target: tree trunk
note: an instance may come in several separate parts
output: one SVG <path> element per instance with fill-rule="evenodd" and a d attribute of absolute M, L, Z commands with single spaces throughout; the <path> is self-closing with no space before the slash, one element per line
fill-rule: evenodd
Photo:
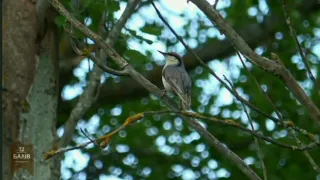
<path fill-rule="evenodd" d="M 3 75 L 2 84 L 8 90 L 3 93 L 3 145 L 3 160 L 3 180 L 13 179 L 59 179 L 60 175 L 60 164 L 59 159 L 44 162 L 43 153 L 55 147 L 56 131 L 55 127 L 57 114 L 58 89 L 57 88 L 58 83 L 57 62 L 56 32 L 53 24 L 54 14 L 49 14 L 46 23 L 47 29 L 40 40 L 39 36 L 36 12 L 36 4 L 30 0 L 4 0 L 3 5 L 3 62 Z M 34 174 L 32 175 L 25 170 L 21 169 L 13 174 L 11 172 L 11 145 L 14 143 L 29 144 L 34 144 Z"/>

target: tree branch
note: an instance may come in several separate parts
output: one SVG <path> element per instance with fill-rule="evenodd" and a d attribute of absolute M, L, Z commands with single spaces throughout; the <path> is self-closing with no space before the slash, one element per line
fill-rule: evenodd
<path fill-rule="evenodd" d="M 279 119 L 269 115 L 261 110 L 257 107 L 252 104 L 248 101 L 241 97 L 234 88 L 228 86 L 212 69 L 204 62 L 202 60 L 184 41 L 174 30 L 165 19 L 152 1 L 151 2 L 152 6 L 153 6 L 156 11 L 156 12 L 159 17 L 163 22 L 170 30 L 183 45 L 197 60 L 201 65 L 205 68 L 232 94 L 236 97 L 236 99 L 245 104 L 252 109 L 267 118 L 272 120 L 285 128 L 292 128 L 298 132 L 299 132 L 311 139 L 313 142 L 314 140 L 314 135 L 313 135 L 305 130 L 295 126 L 290 125 L 290 126 L 285 122 L 284 121 L 280 121 L 282 117 L 271 100 L 267 94 L 265 94 L 271 104 L 272 104 L 276 111 L 277 116 L 278 115 Z M 257 81 L 253 78 L 260 91 L 263 93 L 263 92 Z M 239 56 L 241 60 L 242 60 L 240 56 Z M 245 64 L 244 67 L 246 68 Z M 252 73 L 251 76 L 253 77 Z M 250 75 L 250 70 L 249 73 Z"/>
<path fill-rule="evenodd" d="M 320 173 L 320 169 L 319 167 L 311 156 L 307 151 L 303 151 L 303 153 L 306 157 L 309 162 L 312 166 L 315 171 L 319 173 Z M 296 141 L 298 145 L 298 146 L 303 145 L 297 136 L 294 131 L 291 131 L 291 133 Z"/>
<path fill-rule="evenodd" d="M 129 79 L 121 79 L 120 83 L 115 83 L 108 81 L 101 85 L 99 96 L 96 103 L 93 104 L 92 109 L 97 108 L 103 105 L 118 104 L 124 101 L 131 100 L 135 100 L 142 97 L 148 96 L 149 92 L 138 84 L 128 78 Z M 279 27 L 284 26 L 282 21 L 278 21 L 276 20 L 282 17 L 278 14 L 272 14 L 269 16 L 265 16 L 263 22 L 259 23 L 251 23 L 234 27 L 235 29 L 247 43 L 250 47 L 254 48 L 260 45 L 264 45 L 267 41 L 273 38 Z M 211 40 L 201 44 L 196 48 L 192 50 L 206 63 L 216 59 L 222 59 L 227 57 L 234 53 L 234 49 L 232 43 L 227 39 L 223 40 L 209 39 Z M 75 65 L 69 65 L 76 61 L 67 59 L 67 60 L 62 59 L 60 64 L 62 65 L 63 70 L 60 74 L 60 91 L 70 81 L 66 77 L 72 76 L 72 70 Z M 306 2 L 297 4 L 294 8 L 298 10 L 302 14 L 306 16 L 312 15 L 314 13 L 318 10 L 320 6 L 317 2 L 317 0 L 309 0 Z M 147 71 L 142 73 L 144 77 L 157 86 L 162 87 L 161 76 L 162 67 L 156 66 L 151 71 Z M 198 61 L 193 57 L 191 53 L 187 52 L 183 57 L 186 69 L 189 71 L 199 66 Z M 63 108 L 59 108 L 59 113 L 69 113 L 73 107 L 70 103 L 64 103 Z M 150 4 L 147 0 L 145 4 Z M 141 3 L 139 5 L 140 8 Z"/>
<path fill-rule="evenodd" d="M 213 8 L 216 9 L 217 5 L 219 1 L 220 0 L 215 0 L 215 3 L 213 4 Z"/>
<path fill-rule="evenodd" d="M 280 0 L 282 4 L 283 9 L 286 20 L 286 24 L 288 25 L 290 32 L 290 33 L 293 38 L 299 52 L 302 60 L 305 66 L 307 73 L 312 81 L 314 82 L 314 85 L 316 85 L 316 80 L 312 73 L 309 65 L 304 53 L 303 52 L 302 48 L 298 40 L 296 32 L 291 22 L 291 19 L 288 13 L 288 10 L 286 5 L 284 1 L 285 0 Z"/>
<path fill-rule="evenodd" d="M 102 64 L 101 58 L 99 59 L 92 55 L 91 56 L 91 52 L 85 53 L 93 60 L 98 67 L 95 66 L 93 71 L 90 76 L 88 85 L 87 87 L 80 97 L 78 102 L 72 110 L 69 117 L 64 126 L 64 133 L 59 142 L 60 147 L 66 146 L 71 141 L 74 130 L 79 119 L 82 117 L 95 101 L 98 93 L 98 89 L 100 88 L 100 78 L 103 72 L 101 69 L 105 71 L 113 74 L 120 75 L 127 75 L 127 72 L 114 70 Z M 127 6 L 119 20 L 117 24 L 111 30 L 106 41 L 107 41 L 111 47 L 115 42 L 125 24 L 133 12 L 135 8 L 139 1 L 140 0 L 132 0 L 134 1 L 129 1 Z M 82 54 L 77 48 L 75 53 Z M 99 67 L 102 69 L 97 68 Z"/>
<path fill-rule="evenodd" d="M 161 98 L 170 108 L 174 110 L 178 110 L 177 104 L 172 101 L 168 96 L 163 96 L 163 92 L 158 88 L 146 79 L 143 76 L 133 69 L 133 67 L 129 64 L 113 49 L 107 44 L 105 44 L 99 36 L 95 34 L 69 14 L 67 10 L 60 4 L 58 0 L 50 0 L 51 5 L 70 22 L 78 29 L 83 33 L 90 38 L 99 45 L 120 68 L 125 68 L 129 72 L 131 77 L 137 82 L 149 91 L 159 98 Z M 222 154 L 228 159 L 232 161 L 238 168 L 252 180 L 258 180 L 261 178 L 246 164 L 245 164 L 243 160 L 230 150 L 203 127 L 202 128 L 201 124 L 194 119 L 183 116 L 189 125 L 195 129 L 201 135 Z"/>
<path fill-rule="evenodd" d="M 96 65 L 102 70 L 104 70 L 104 71 L 117 76 L 126 76 L 129 74 L 124 70 L 116 70 L 106 66 L 107 65 L 104 65 L 102 60 L 100 59 L 105 59 L 106 57 L 100 55 L 100 58 L 96 57 L 99 55 L 92 55 L 92 53 L 89 49 L 79 50 L 75 43 L 73 42 L 72 45 L 73 50 L 80 56 L 85 57 L 87 57 L 91 59 L 95 64 Z M 69 30 L 65 28 L 64 30 L 72 37 L 73 37 L 72 32 Z M 77 39 L 73 38 L 72 41 L 75 41 Z M 102 71 L 98 74 L 102 75 Z M 111 43 L 109 44 L 114 44 L 114 43 L 110 41 Z M 92 73 L 95 72 L 94 70 Z M 113 32 L 112 30 L 111 32 Z M 116 26 L 115 27 L 116 29 Z"/>
<path fill-rule="evenodd" d="M 292 75 L 285 67 L 283 64 L 276 62 L 264 57 L 260 56 L 251 49 L 248 45 L 232 28 L 230 24 L 226 22 L 220 14 L 214 9 L 210 5 L 207 1 L 201 0 L 191 0 L 209 19 L 210 21 L 218 27 L 220 31 L 224 33 L 235 45 L 243 55 L 249 59 L 252 63 L 261 68 L 267 71 L 272 73 L 279 74 L 281 78 L 288 88 L 302 105 L 308 110 L 311 117 L 320 127 L 320 111 L 306 94 Z"/>
<path fill-rule="evenodd" d="M 266 117 L 270 119 L 275 119 L 275 118 L 269 115 L 253 105 L 249 102 L 243 98 L 225 83 L 209 66 L 189 47 L 184 41 L 174 30 L 164 18 L 153 2 L 151 2 L 159 17 L 163 22 L 170 30 L 183 45 L 187 50 L 189 52 L 196 58 L 198 62 L 212 74 L 223 86 L 224 87 L 240 101 L 244 103 L 254 110 Z"/>
<path fill-rule="evenodd" d="M 257 138 L 258 137 L 254 137 L 254 139 L 256 146 L 257 155 L 260 161 L 263 172 L 264 180 L 267 180 L 268 179 L 267 174 L 267 170 L 263 159 L 263 155 L 261 150 L 260 147 L 259 142 Z M 246 108 L 246 107 L 242 101 L 241 104 L 246 115 L 249 121 L 252 131 L 256 131 L 255 130 L 253 123 L 253 122 L 250 115 L 249 114 L 249 113 Z M 241 57 L 239 53 L 237 51 L 237 53 L 240 58 L 242 63 L 245 68 L 245 64 L 243 62 Z M 232 85 L 234 84 L 230 84 L 230 85 L 235 92 L 236 90 L 236 88 Z"/>
<path fill-rule="evenodd" d="M 251 130 L 245 127 L 233 120 L 228 119 L 224 120 L 213 117 L 206 116 L 198 113 L 188 112 L 173 111 L 169 110 L 166 110 L 162 111 L 148 111 L 143 113 L 144 115 L 153 114 L 162 114 L 173 113 L 182 115 L 198 119 L 208 120 L 211 122 L 219 124 L 225 125 L 236 128 L 240 130 L 248 133 L 258 138 L 271 143 L 272 144 L 279 146 L 283 148 L 294 150 L 302 151 L 311 149 L 317 146 L 319 146 L 320 148 L 320 142 L 313 142 L 306 146 L 302 146 L 300 147 L 281 143 L 274 140 L 270 137 L 265 136 L 253 130 Z"/>
<path fill-rule="evenodd" d="M 277 109 L 275 105 L 271 99 L 265 91 L 263 91 L 257 80 L 252 74 L 246 66 L 240 55 L 241 54 L 237 51 L 236 51 L 239 58 L 242 64 L 251 77 L 254 81 L 256 85 L 260 92 L 261 93 L 265 96 L 274 109 L 277 115 L 281 121 L 282 123 L 283 119 L 281 113 Z M 314 169 L 318 172 L 320 172 L 320 169 L 315 162 L 311 156 L 307 151 L 303 151 L 303 153 L 306 157 Z M 299 146 L 303 145 L 302 144 L 296 134 L 293 128 L 292 127 L 288 127 L 288 129 L 290 133 L 294 138 Z M 266 173 L 264 171 L 264 177 L 266 177 Z M 275 54 L 272 55 L 275 57 L 277 57 L 277 55 Z M 319 142 L 318 140 L 314 140 L 314 142 Z"/>
<path fill-rule="evenodd" d="M 209 117 L 198 113 L 188 112 L 184 112 L 173 110 L 162 110 L 160 111 L 148 111 L 136 114 L 131 116 L 127 118 L 123 124 L 118 128 L 107 134 L 102 136 L 95 139 L 91 139 L 84 133 L 89 140 L 88 142 L 80 144 L 70 147 L 64 147 L 54 150 L 48 151 L 50 152 L 45 153 L 44 158 L 47 160 L 59 154 L 67 152 L 72 150 L 84 148 L 90 144 L 97 144 L 101 149 L 106 148 L 109 144 L 112 138 L 115 134 L 140 120 L 146 116 L 150 115 L 159 114 L 159 115 L 164 114 L 168 114 L 172 113 L 187 117 L 190 117 L 200 119 L 208 120 L 211 122 L 229 126 L 234 127 L 243 131 L 251 134 L 256 137 L 271 143 L 272 144 L 277 145 L 283 148 L 294 150 L 302 151 L 309 150 L 318 146 L 320 146 L 320 143 L 312 143 L 308 145 L 295 146 L 281 143 L 274 140 L 270 137 L 264 136 L 260 134 L 253 130 L 248 129 L 233 120 L 226 120 L 218 119 L 214 117 Z M 236 164 L 243 168 L 243 172 L 249 177 L 252 175 L 246 174 L 251 172 L 255 173 L 250 169 L 247 169 L 247 167 L 242 167 L 244 166 L 239 164 L 245 163 L 239 158 Z M 231 156 L 233 158 L 238 156 L 228 149 L 223 149 L 223 153 L 226 157 Z M 251 179 L 256 179 L 253 175 Z M 217 149 L 220 150 L 220 145 L 219 145 Z M 216 143 L 221 144 L 218 140 Z M 227 154 L 232 152 L 232 155 Z"/>

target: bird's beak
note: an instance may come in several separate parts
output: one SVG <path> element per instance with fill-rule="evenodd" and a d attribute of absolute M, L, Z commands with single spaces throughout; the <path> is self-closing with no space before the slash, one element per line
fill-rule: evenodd
<path fill-rule="evenodd" d="M 165 56 L 167 53 L 163 52 L 159 50 L 158 51 L 158 52 Z"/>

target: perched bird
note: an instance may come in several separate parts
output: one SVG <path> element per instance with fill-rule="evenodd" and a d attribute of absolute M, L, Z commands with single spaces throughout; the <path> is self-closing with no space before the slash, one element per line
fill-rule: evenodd
<path fill-rule="evenodd" d="M 159 51 L 162 54 L 166 57 L 166 63 L 162 71 L 162 80 L 165 90 L 166 91 L 170 92 L 179 97 L 181 101 L 181 108 L 182 110 L 186 110 L 190 109 L 191 101 L 191 96 L 192 84 L 191 79 L 185 68 L 183 61 L 181 56 L 176 53 L 172 52 L 167 53 Z"/>

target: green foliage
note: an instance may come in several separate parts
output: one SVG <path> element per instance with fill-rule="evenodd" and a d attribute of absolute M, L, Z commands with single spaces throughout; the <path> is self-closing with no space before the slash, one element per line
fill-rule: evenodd
<path fill-rule="evenodd" d="M 60 15 L 56 17 L 55 22 L 58 27 L 63 27 L 66 23 L 66 18 L 63 16 Z"/>
<path fill-rule="evenodd" d="M 198 179 L 247 179 L 239 169 L 216 150 L 203 138 L 186 124 L 182 119 L 175 115 L 155 115 L 149 116 L 123 130 L 113 138 L 110 145 L 102 152 L 98 147 L 83 149 L 82 152 L 89 154 L 90 158 L 88 164 L 84 169 L 76 171 L 71 168 L 73 175 L 82 172 L 86 173 L 88 179 L 98 179 L 99 175 L 113 175 L 121 178 L 142 179 L 184 179 L 186 170 L 192 170 Z M 250 45 L 264 56 L 269 57 L 271 53 L 276 53 L 305 90 L 316 105 L 320 107 L 320 94 L 309 81 L 296 46 L 285 21 L 282 5 L 279 1 L 245 0 L 241 1 L 230 1 L 230 5 L 221 10 L 235 29 L 244 29 L 251 24 L 259 24 L 266 32 L 257 43 Z M 99 97 L 105 97 L 92 106 L 83 118 L 83 122 L 90 122 L 90 118 L 96 114 L 100 118 L 97 129 L 91 133 L 97 136 L 103 135 L 119 127 L 127 117 L 140 112 L 166 109 L 167 107 L 152 95 L 141 90 L 130 77 L 117 77 L 106 75 L 105 82 L 107 88 L 102 89 Z M 142 74 L 162 89 L 160 74 L 156 73 L 158 66 L 151 55 L 150 47 L 157 48 L 156 44 L 160 41 L 169 49 L 177 50 L 180 43 L 174 38 L 169 37 L 164 27 L 159 25 L 157 16 L 151 17 L 142 16 L 142 9 L 133 15 L 142 17 L 143 25 L 136 28 L 127 26 L 123 28 L 121 35 L 114 46 L 115 50 Z M 193 65 L 189 72 L 193 80 L 192 98 L 192 109 L 197 112 L 223 119 L 232 119 L 244 125 L 249 126 L 241 104 L 233 98 L 229 103 L 222 104 L 221 101 L 226 102 L 229 98 L 224 87 L 219 83 L 213 82 L 212 77 L 208 71 L 196 65 L 186 56 L 186 64 Z M 194 38 L 198 45 L 196 50 L 209 56 L 217 50 L 212 48 L 209 53 L 202 51 L 205 46 L 221 42 L 218 55 L 209 61 L 217 62 L 227 70 L 214 69 L 220 77 L 229 74 L 230 79 L 240 94 L 245 96 L 250 102 L 268 114 L 274 116 L 274 109 L 265 96 L 259 89 L 250 75 L 242 66 L 238 57 L 226 47 L 228 42 L 218 39 L 216 35 L 212 37 L 206 36 L 205 42 L 200 42 L 199 38 Z M 249 70 L 266 92 L 283 116 L 284 120 L 290 120 L 296 125 L 309 131 L 319 136 L 319 129 L 310 117 L 307 109 L 297 102 L 293 95 L 279 78 L 247 62 Z M 302 153 L 282 148 L 260 140 L 260 146 L 270 180 L 295 179 L 316 179 L 320 177 L 313 169 L 311 165 Z M 319 20 L 320 12 L 298 0 L 288 2 L 289 14 L 311 67 L 317 70 L 316 76 L 320 77 L 320 64 L 318 55 L 313 50 L 318 39 L 315 32 L 320 27 Z M 252 136 L 232 127 L 215 124 L 208 121 L 200 120 L 211 133 L 243 159 L 250 163 L 250 167 L 262 178 L 262 168 L 255 149 L 254 141 Z M 109 31 L 118 20 L 114 15 L 120 8 L 121 1 L 86 0 L 81 2 L 80 9 L 68 7 L 82 23 L 87 18 L 91 18 L 92 22 L 88 27 L 97 33 L 103 11 L 107 9 L 106 28 L 101 35 L 105 38 Z M 249 110 L 250 116 L 256 125 L 260 133 L 272 137 L 279 142 L 296 145 L 294 140 L 289 132 L 253 110 Z M 213 26 L 207 24 L 203 17 L 198 14 L 190 19 L 187 13 L 175 16 L 163 10 L 165 16 L 179 18 L 183 17 L 186 22 L 180 29 L 185 40 L 191 39 L 191 31 L 195 31 L 199 37 L 202 32 L 209 32 Z M 59 126 L 63 123 L 61 119 L 66 120 L 77 99 L 59 103 Z M 308 151 L 318 165 L 320 162 L 319 148 Z M 55 22 L 60 27 L 65 26 L 65 19 L 59 15 Z M 268 12 L 264 14 L 259 8 L 264 1 L 268 7 Z M 256 8 L 257 16 L 251 17 L 247 13 L 250 8 Z M 141 46 L 146 49 L 132 48 L 129 43 L 133 41 Z M 70 77 L 71 81 L 67 85 L 78 83 L 79 79 Z M 297 135 L 305 144 L 310 141 L 301 135 Z M 116 65 L 108 61 L 108 66 L 118 69 Z M 74 137 L 85 137 L 78 131 Z M 156 36 L 151 41 L 145 34 Z M 93 125 L 85 124 L 88 129 Z M 224 178 L 222 172 L 227 172 Z M 256 37 L 253 30 L 252 37 Z M 97 165 L 99 161 L 103 166 Z"/>
<path fill-rule="evenodd" d="M 156 36 L 160 36 L 162 31 L 162 28 L 157 26 L 156 24 L 148 24 L 144 26 L 140 29 L 140 30 L 145 33 L 151 34 Z"/>
<path fill-rule="evenodd" d="M 139 60 L 137 63 L 146 63 L 148 59 L 142 54 L 139 51 L 135 50 L 127 50 L 124 55 L 129 61 L 136 60 L 136 61 Z"/>
<path fill-rule="evenodd" d="M 131 36 L 132 37 L 137 39 L 141 41 L 139 42 L 145 42 L 151 45 L 151 44 L 154 42 L 150 40 L 143 37 L 143 36 L 136 34 L 138 33 L 134 30 L 130 30 L 132 29 L 125 28 L 129 33 Z"/>

